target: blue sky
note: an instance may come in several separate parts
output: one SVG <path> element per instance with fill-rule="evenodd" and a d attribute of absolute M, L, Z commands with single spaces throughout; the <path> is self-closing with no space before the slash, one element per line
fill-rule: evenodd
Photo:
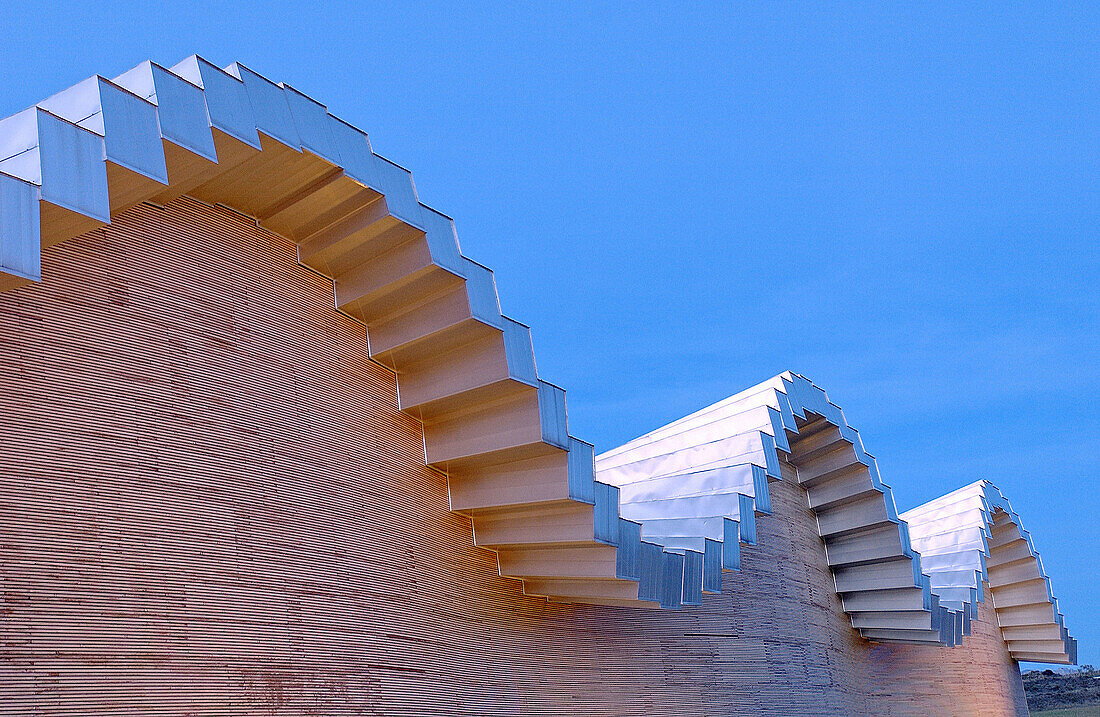
<path fill-rule="evenodd" d="M 980 478 L 990 478 L 1014 501 L 1043 556 L 1084 663 L 1100 663 L 1096 568 L 1100 560 L 1100 502 L 1093 484 L 1100 475 L 1100 249 L 1100 8 L 959 8 L 951 4 L 885 10 L 876 3 L 811 10 L 799 5 L 699 9 L 543 4 L 508 9 L 467 1 L 460 11 L 435 4 L 318 3 L 308 9 L 269 3 L 178 3 L 172 10 L 111 1 L 73 5 L 18 0 L 5 8 L 5 48 L 0 54 L 0 115 L 10 114 L 93 73 L 113 76 L 147 58 L 170 64 L 196 52 L 221 65 L 237 60 L 315 97 L 370 134 L 375 150 L 412 169 L 423 201 L 455 217 L 465 254 L 495 268 L 504 312 L 533 326 L 540 375 L 568 388 L 571 432 L 606 449 L 789 368 L 826 388 L 876 455 L 901 511 Z"/>

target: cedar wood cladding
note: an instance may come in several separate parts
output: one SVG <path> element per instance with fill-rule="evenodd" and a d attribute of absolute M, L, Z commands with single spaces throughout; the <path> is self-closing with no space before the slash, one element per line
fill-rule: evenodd
<path fill-rule="evenodd" d="M 772 483 L 773 515 L 758 520 L 760 547 L 743 553 L 743 572 L 725 574 L 722 595 L 704 597 L 703 607 L 668 611 L 548 603 L 522 594 L 519 582 L 500 578 L 493 553 L 473 547 L 468 520 L 448 511 L 446 479 L 425 466 L 420 424 L 398 411 L 394 375 L 368 358 L 363 327 L 332 309 L 332 283 L 297 265 L 294 244 L 231 212 L 184 198 L 165 208 L 139 205 L 104 228 L 44 252 L 44 282 L 0 295 L 0 363 L 0 641 L 0 713 L 165 715 L 300 714 L 482 715 L 1026 714 L 1018 669 L 1008 656 L 988 601 L 960 648 L 875 645 L 861 639 L 842 612 L 805 494 L 794 480 Z"/>
<path fill-rule="evenodd" d="M 234 208 L 297 244 L 299 262 L 333 279 L 336 306 L 368 327 L 370 357 L 397 371 L 399 408 L 422 422 L 426 463 L 448 473 L 449 508 L 472 519 L 474 544 L 498 551 L 499 574 L 524 581 L 524 592 L 558 602 L 669 608 L 702 604 L 702 592 L 721 592 L 722 568 L 737 569 L 737 554 L 724 536 L 755 543 L 753 525 L 729 517 L 751 515 L 754 498 L 738 491 L 737 475 L 713 474 L 735 490 L 699 503 L 722 503 L 722 536 L 711 536 L 678 555 L 641 538 L 641 523 L 620 517 L 618 487 L 593 478 L 592 446 L 568 434 L 564 390 L 538 378 L 528 327 L 501 315 L 491 271 L 461 255 L 451 219 L 420 202 L 408 171 L 372 152 L 367 135 L 328 113 L 323 104 L 234 63 L 223 70 L 194 55 L 169 69 L 146 61 L 112 81 L 96 75 L 0 122 L 0 212 L 0 290 L 39 280 L 41 250 L 104 225 L 145 200 L 164 205 L 183 195 Z M 937 553 L 936 570 L 926 574 L 898 517 L 889 491 L 840 408 L 806 379 L 787 372 L 721 403 L 724 411 L 749 395 L 761 405 L 737 419 L 761 420 L 758 435 L 735 433 L 729 443 L 753 454 L 752 483 L 778 478 L 781 449 L 798 467 L 798 478 L 815 513 L 842 601 L 863 636 L 880 641 L 954 645 L 971 630 L 962 608 L 973 603 L 977 585 L 937 605 L 932 583 L 954 589 L 953 566 L 974 564 L 971 549 L 990 549 L 992 585 L 1012 608 L 1010 656 L 1070 664 L 1076 652 L 1028 535 L 1014 523 L 997 537 L 988 509 L 966 514 L 967 554 Z M 1001 564 L 1023 547 L 1029 564 Z M 693 504 L 678 501 L 677 513 Z"/>

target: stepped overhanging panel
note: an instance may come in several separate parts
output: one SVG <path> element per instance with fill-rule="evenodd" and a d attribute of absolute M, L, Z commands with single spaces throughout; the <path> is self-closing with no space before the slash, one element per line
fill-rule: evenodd
<path fill-rule="evenodd" d="M 568 435 L 564 390 L 538 379 L 528 327 L 501 315 L 492 271 L 462 256 L 451 219 L 419 202 L 409 171 L 373 153 L 366 134 L 329 114 L 325 107 L 292 88 L 272 82 L 238 64 L 221 69 L 196 56 L 169 69 L 147 61 L 113 80 L 95 76 L 0 123 L 0 288 L 11 288 L 41 278 L 40 249 L 108 224 L 112 217 L 141 202 L 165 203 L 185 194 L 210 203 L 220 203 L 256 218 L 260 225 L 297 242 L 300 263 L 333 279 L 336 307 L 367 326 L 371 357 L 396 371 L 401 409 L 424 423 L 426 462 L 448 473 L 451 508 L 471 517 L 476 544 L 497 551 L 501 574 L 522 580 L 526 592 L 559 600 L 674 607 L 701 599 L 691 580 L 703 558 L 670 553 L 641 540 L 639 525 L 618 518 L 616 489 L 593 481 L 593 447 Z"/>
<path fill-rule="evenodd" d="M 940 604 L 921 568 L 920 556 L 912 550 L 905 523 L 898 518 L 890 488 L 881 481 L 874 458 L 865 452 L 858 433 L 848 425 L 840 408 L 830 402 L 825 392 L 803 377 L 788 372 L 634 440 L 597 458 L 597 479 L 619 487 L 622 516 L 642 523 L 642 536 L 671 549 L 713 547 L 722 559 L 705 564 L 731 570 L 738 563 L 739 543 L 754 543 L 753 513 L 769 514 L 768 480 L 793 479 L 806 490 L 811 510 L 815 512 L 837 591 L 853 624 L 867 639 L 955 644 L 969 631 L 969 621 L 962 611 Z M 720 585 L 720 576 L 703 573 L 706 586 Z"/>
<path fill-rule="evenodd" d="M 983 582 L 988 584 L 1001 631 L 1012 656 L 1019 660 L 1076 664 L 1076 640 L 1069 636 L 1038 552 L 1009 502 L 993 483 L 982 480 L 922 505 L 900 515 L 909 524 L 912 543 L 921 552 L 923 569 L 930 574 L 932 592 L 939 596 L 941 603 L 976 615 L 977 602 L 984 600 Z"/>
<path fill-rule="evenodd" d="M 501 315 L 492 271 L 462 256 L 451 219 L 419 202 L 409 171 L 373 153 L 366 134 L 328 113 L 324 106 L 286 85 L 274 83 L 238 63 L 222 70 L 196 55 L 169 69 L 148 61 L 112 80 L 96 76 L 0 122 L 0 291 L 41 279 L 41 249 L 109 224 L 112 217 L 141 202 L 166 203 L 184 195 L 230 207 L 297 243 L 300 263 L 333 280 L 336 308 L 366 325 L 372 358 L 396 371 L 401 409 L 423 422 L 426 463 L 447 473 L 451 509 L 471 517 L 475 544 L 496 551 L 501 575 L 522 580 L 525 592 L 555 601 L 673 608 L 701 603 L 703 592 L 721 591 L 721 572 L 739 567 L 740 544 L 754 545 L 756 513 L 769 513 L 768 480 L 795 479 L 808 491 L 845 611 L 866 638 L 954 645 L 968 630 L 971 612 L 933 591 L 872 459 L 825 393 L 801 377 L 787 373 L 601 456 L 601 479 L 595 480 L 593 447 L 568 434 L 564 390 L 538 379 L 528 327 Z"/>

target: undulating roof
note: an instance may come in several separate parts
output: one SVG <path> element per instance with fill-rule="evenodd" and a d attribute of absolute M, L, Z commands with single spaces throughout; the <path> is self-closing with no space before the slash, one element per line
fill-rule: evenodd
<path fill-rule="evenodd" d="M 952 645 L 968 633 L 974 602 L 961 599 L 954 568 L 926 571 L 871 456 L 822 389 L 789 372 L 601 456 L 595 474 L 592 446 L 569 435 L 563 390 L 538 378 L 528 328 L 500 313 L 492 271 L 462 256 L 451 219 L 419 202 L 409 171 L 373 153 L 366 134 L 332 115 L 316 100 L 234 63 L 223 70 L 195 55 L 169 69 L 148 61 L 112 80 L 96 76 L 0 122 L 0 290 L 41 280 L 40 249 L 103 226 L 126 209 L 142 202 L 165 203 L 183 195 L 231 207 L 297 243 L 300 263 L 332 279 L 336 308 L 365 325 L 372 357 L 397 372 L 400 409 L 423 422 L 426 463 L 447 473 L 451 508 L 472 518 L 475 544 L 496 551 L 501 575 L 521 580 L 527 593 L 556 601 L 671 608 L 701 604 L 703 593 L 721 590 L 721 571 L 739 568 L 740 545 L 754 545 L 756 516 L 769 514 L 768 481 L 795 480 L 808 492 L 841 600 L 854 625 L 867 639 Z M 1050 598 L 1066 651 L 1056 652 L 1053 639 L 1011 630 L 1047 623 L 1002 623 L 1008 643 L 1021 658 L 1068 662 L 1073 645 Z M 1016 516 L 986 496 L 991 508 L 981 529 L 992 538 L 987 555 L 1016 549 L 999 515 Z M 997 597 L 1017 594 L 1008 574 L 1022 564 L 999 556 L 982 569 Z M 942 566 L 971 558 L 942 552 Z M 934 542 L 936 521 L 922 533 Z"/>
<path fill-rule="evenodd" d="M 597 458 L 597 478 L 620 488 L 622 516 L 642 523 L 642 537 L 672 549 L 706 549 L 711 542 L 719 544 L 721 553 L 738 552 L 737 540 L 751 544 L 753 532 L 738 529 L 753 522 L 753 512 L 769 514 L 768 481 L 790 479 L 804 488 L 817 522 L 837 591 L 854 627 L 869 639 L 954 645 L 969 631 L 969 616 L 939 603 L 910 543 L 906 524 L 898 518 L 890 488 L 880 479 L 875 459 L 864 450 L 858 431 L 849 426 L 841 409 L 829 401 L 824 391 L 803 377 L 788 372 L 641 437 Z M 720 587 L 720 576 L 705 576 L 706 585 Z M 737 562 L 726 557 L 723 562 L 727 569 Z"/>
<path fill-rule="evenodd" d="M 998 488 L 989 481 L 981 480 L 904 513 L 900 517 L 908 523 L 912 545 L 921 552 L 923 569 L 930 577 L 931 590 L 944 605 L 976 615 L 976 603 L 985 600 L 983 582 L 989 586 L 1002 634 L 1013 657 L 1019 660 L 1076 664 L 1076 640 L 1069 636 L 1040 557 L 1018 515 Z"/>
<path fill-rule="evenodd" d="M 620 515 L 642 523 L 642 536 L 670 550 L 694 550 L 721 558 L 704 561 L 704 590 L 721 589 L 719 570 L 737 568 L 741 544 L 755 543 L 755 514 L 770 515 L 769 481 L 793 480 L 805 489 L 844 610 L 863 636 L 873 640 L 954 645 L 970 633 L 985 579 L 992 588 L 997 618 L 1011 653 L 1018 659 L 1047 662 L 1075 662 L 1076 644 L 1065 629 L 1040 561 L 1014 512 L 997 489 L 984 480 L 898 516 L 890 487 L 881 480 L 874 457 L 865 451 L 859 434 L 821 388 L 802 376 L 788 372 L 638 438 L 596 457 L 597 478 L 620 488 Z"/>

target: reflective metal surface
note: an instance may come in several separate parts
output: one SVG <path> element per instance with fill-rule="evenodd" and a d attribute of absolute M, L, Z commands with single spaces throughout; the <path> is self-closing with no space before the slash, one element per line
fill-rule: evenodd
<path fill-rule="evenodd" d="M 1017 659 L 1076 663 L 1076 641 L 1069 636 L 1038 553 L 1028 532 L 1023 529 L 1019 516 L 999 489 L 989 481 L 982 480 L 901 514 L 908 525 L 913 546 L 921 552 L 923 569 L 929 574 L 931 589 L 941 602 L 965 614 L 968 621 L 977 615 L 977 603 L 986 600 L 983 584 L 989 585 L 994 595 L 995 608 L 1010 650 Z"/>
<path fill-rule="evenodd" d="M 112 81 L 96 76 L 0 122 L 0 270 L 3 289 L 40 276 L 38 247 L 83 234 L 142 201 L 165 201 L 186 193 L 208 203 L 223 202 L 297 243 L 301 263 L 334 280 L 336 307 L 367 326 L 372 358 L 397 371 L 400 408 L 424 422 L 426 462 L 448 473 L 452 507 L 472 517 L 475 541 L 497 551 L 501 573 L 524 581 L 526 591 L 552 600 L 674 608 L 701 603 L 703 592 L 721 591 L 723 570 L 739 570 L 742 547 L 757 543 L 757 520 L 772 512 L 769 481 L 792 480 L 804 489 L 827 554 L 835 588 L 854 627 L 870 640 L 954 645 L 968 632 L 985 580 L 996 595 L 1006 639 L 1021 659 L 1072 660 L 1076 642 L 1068 637 L 1030 538 L 999 491 L 979 483 L 909 512 L 912 528 L 896 514 L 892 493 L 841 410 L 809 379 L 787 372 L 601 455 L 593 468 L 592 446 L 569 435 L 564 390 L 538 378 L 528 328 L 501 315 L 492 271 L 462 256 L 451 219 L 421 204 L 409 171 L 373 153 L 366 134 L 329 114 L 321 103 L 235 63 L 224 71 L 196 55 L 168 70 L 148 61 Z"/>

